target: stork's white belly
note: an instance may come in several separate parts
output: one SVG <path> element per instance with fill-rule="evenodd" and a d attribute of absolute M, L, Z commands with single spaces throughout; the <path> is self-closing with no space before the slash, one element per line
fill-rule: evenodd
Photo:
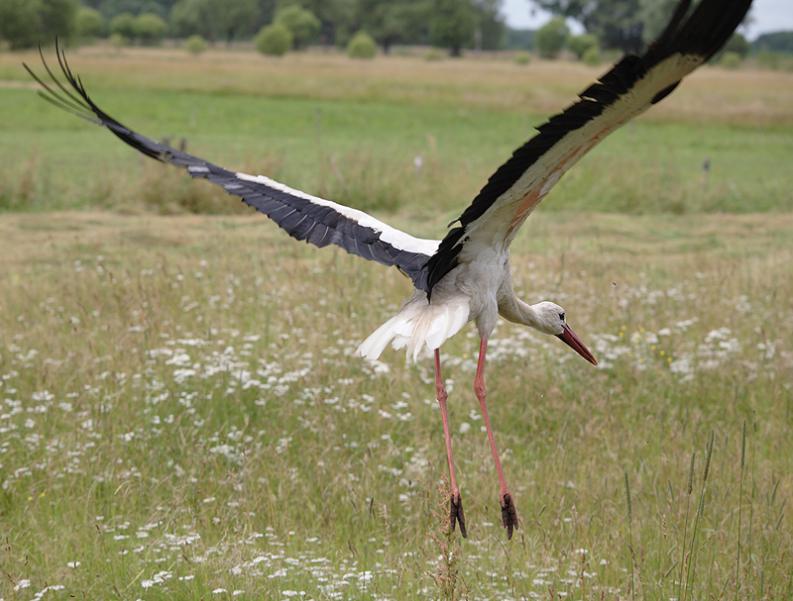
<path fill-rule="evenodd" d="M 458 267 L 459 271 L 453 285 L 454 289 L 468 296 L 470 305 L 470 320 L 476 321 L 480 336 L 488 337 L 495 327 L 498 317 L 498 300 L 500 291 L 509 278 L 508 254 L 504 251 L 498 252 L 489 247 L 484 249 L 479 249 L 469 260 L 464 262 Z M 468 258 L 465 254 L 460 254 L 463 261 Z"/>
<path fill-rule="evenodd" d="M 381 326 L 359 346 L 358 353 L 371 361 L 375 361 L 390 343 L 396 349 L 406 348 L 408 360 L 416 361 L 421 356 L 437 349 L 447 340 L 459 332 L 468 321 L 476 321 L 480 336 L 487 337 L 492 332 L 498 318 L 498 294 L 509 275 L 507 253 L 495 253 L 490 248 L 476 254 L 472 261 L 462 262 L 433 287 L 432 304 L 428 303 L 424 291 L 416 291 L 397 314 Z"/>

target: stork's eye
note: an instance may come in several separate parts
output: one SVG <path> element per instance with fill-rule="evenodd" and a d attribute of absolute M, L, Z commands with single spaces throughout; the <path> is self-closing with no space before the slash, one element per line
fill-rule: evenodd
<path fill-rule="evenodd" d="M 559 317 L 561 321 L 565 321 L 565 313 L 561 313 L 560 312 Z"/>

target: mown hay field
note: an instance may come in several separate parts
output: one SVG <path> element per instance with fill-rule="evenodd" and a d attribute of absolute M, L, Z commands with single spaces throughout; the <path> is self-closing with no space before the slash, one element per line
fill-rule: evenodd
<path fill-rule="evenodd" d="M 526 226 L 513 248 L 515 286 L 527 301 L 556 300 L 602 363 L 593 368 L 556 341 L 504 323 L 493 339 L 489 375 L 491 415 L 523 523 L 510 543 L 500 526 L 496 484 L 472 386 L 477 341 L 471 328 L 444 348 L 456 456 L 470 539 L 447 534 L 444 448 L 429 362 L 410 367 L 393 351 L 371 366 L 352 355 L 357 343 L 396 310 L 410 290 L 404 277 L 333 250 L 319 251 L 291 240 L 258 215 L 185 215 L 185 209 L 218 211 L 237 202 L 141 160 L 105 133 L 62 115 L 35 98 L 17 67 L 20 55 L 1 56 L 0 142 L 5 162 L 0 180 L 7 209 L 0 220 L 0 599 L 112 599 L 785 599 L 793 596 L 793 300 L 793 220 L 790 171 L 793 81 L 785 74 L 705 69 L 658 109 L 603 144 L 568 177 Z M 222 164 L 273 172 L 284 180 L 364 206 L 409 231 L 438 236 L 492 170 L 546 113 L 562 106 L 598 72 L 577 65 L 476 60 L 433 63 L 400 57 L 361 64 L 337 57 L 306 55 L 273 62 L 245 53 L 214 52 L 195 60 L 175 51 L 129 51 L 113 56 L 84 48 L 72 60 L 107 111 L 152 135 L 187 136 L 189 149 Z"/>

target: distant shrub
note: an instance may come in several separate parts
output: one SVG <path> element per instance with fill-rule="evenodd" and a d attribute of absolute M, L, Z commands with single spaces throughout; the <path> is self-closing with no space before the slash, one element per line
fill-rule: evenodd
<path fill-rule="evenodd" d="M 255 40 L 255 44 L 258 51 L 263 54 L 273 56 L 282 56 L 292 49 L 293 41 L 293 36 L 289 29 L 278 23 L 263 27 L 260 31 Z"/>
<path fill-rule="evenodd" d="M 128 40 L 122 35 L 118 33 L 113 33 L 109 38 L 109 42 L 115 49 L 119 50 L 128 44 Z"/>
<path fill-rule="evenodd" d="M 556 58 L 565 45 L 569 35 L 569 30 L 563 17 L 555 17 L 538 29 L 535 38 L 536 47 L 540 55 L 544 58 Z"/>
<path fill-rule="evenodd" d="M 745 36 L 740 33 L 736 32 L 730 38 L 725 46 L 725 52 L 736 52 L 741 58 L 745 58 L 749 53 L 751 46 Z"/>
<path fill-rule="evenodd" d="M 424 56 L 424 59 L 431 62 L 443 60 L 445 57 L 444 53 L 437 49 L 433 48 L 428 51 Z"/>
<path fill-rule="evenodd" d="M 602 58 L 598 46 L 588 48 L 581 58 L 584 63 L 591 66 L 595 66 L 601 63 Z"/>
<path fill-rule="evenodd" d="M 80 7 L 75 17 L 75 29 L 78 37 L 84 40 L 89 40 L 101 36 L 104 29 L 104 22 L 102 16 L 98 11 L 88 7 Z"/>
<path fill-rule="evenodd" d="M 117 15 L 111 19 L 109 27 L 112 34 L 117 34 L 129 39 L 133 38 L 136 34 L 135 29 L 135 18 L 131 13 L 125 12 Z"/>
<path fill-rule="evenodd" d="M 754 59 L 759 66 L 763 68 L 777 70 L 790 69 L 789 63 L 785 60 L 787 56 L 777 52 L 762 51 L 755 54 Z"/>
<path fill-rule="evenodd" d="M 576 56 L 579 60 L 583 60 L 584 55 L 591 49 L 593 48 L 597 49 L 599 45 L 596 36 L 589 34 L 580 34 L 582 35 L 572 36 L 568 41 L 568 47 Z"/>
<path fill-rule="evenodd" d="M 318 18 L 310 11 L 296 5 L 289 5 L 277 11 L 274 21 L 274 24 L 280 25 L 288 29 L 292 36 L 292 43 L 295 48 L 301 48 L 306 46 L 310 43 L 315 40 L 320 31 L 321 24 Z"/>
<path fill-rule="evenodd" d="M 187 51 L 191 54 L 195 55 L 199 55 L 207 50 L 207 43 L 205 39 L 199 35 L 191 35 L 185 42 L 184 46 Z"/>
<path fill-rule="evenodd" d="M 742 61 L 741 55 L 736 52 L 729 51 L 724 53 L 719 62 L 721 66 L 727 69 L 737 69 L 741 65 Z"/>
<path fill-rule="evenodd" d="M 529 52 L 522 51 L 524 52 L 517 52 L 514 57 L 514 62 L 519 65 L 528 65 L 531 61 L 531 56 Z"/>
<path fill-rule="evenodd" d="M 220 214 L 249 213 L 250 209 L 238 200 L 225 194 L 223 190 L 219 189 L 205 181 L 186 178 L 176 170 L 162 169 L 160 165 L 147 163 L 137 184 L 120 194 L 131 196 L 125 206 L 133 206 L 137 203 L 142 203 L 145 209 L 164 215 L 169 215 L 189 213 L 196 214 Z"/>
<path fill-rule="evenodd" d="M 165 35 L 167 28 L 167 24 L 162 18 L 155 14 L 151 13 L 143 13 L 134 18 L 133 25 L 133 31 L 134 37 L 144 44 L 151 45 L 159 43 Z"/>
<path fill-rule="evenodd" d="M 371 36 L 365 32 L 360 31 L 352 37 L 347 45 L 346 52 L 349 57 L 355 59 L 371 59 L 375 57 L 377 53 L 377 45 Z"/>

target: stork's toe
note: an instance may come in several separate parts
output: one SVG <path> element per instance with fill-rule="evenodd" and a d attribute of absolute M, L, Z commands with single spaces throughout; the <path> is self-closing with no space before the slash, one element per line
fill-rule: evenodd
<path fill-rule="evenodd" d="M 465 538 L 467 537 L 467 532 L 461 497 L 459 493 L 455 494 L 452 494 L 450 500 L 450 525 L 451 531 L 454 531 L 456 523 L 459 522 L 461 535 Z"/>
<path fill-rule="evenodd" d="M 513 530 L 517 530 L 519 527 L 517 512 L 510 493 L 505 493 L 501 498 L 501 503 L 502 523 L 503 527 L 507 529 L 508 540 L 512 538 Z"/>

